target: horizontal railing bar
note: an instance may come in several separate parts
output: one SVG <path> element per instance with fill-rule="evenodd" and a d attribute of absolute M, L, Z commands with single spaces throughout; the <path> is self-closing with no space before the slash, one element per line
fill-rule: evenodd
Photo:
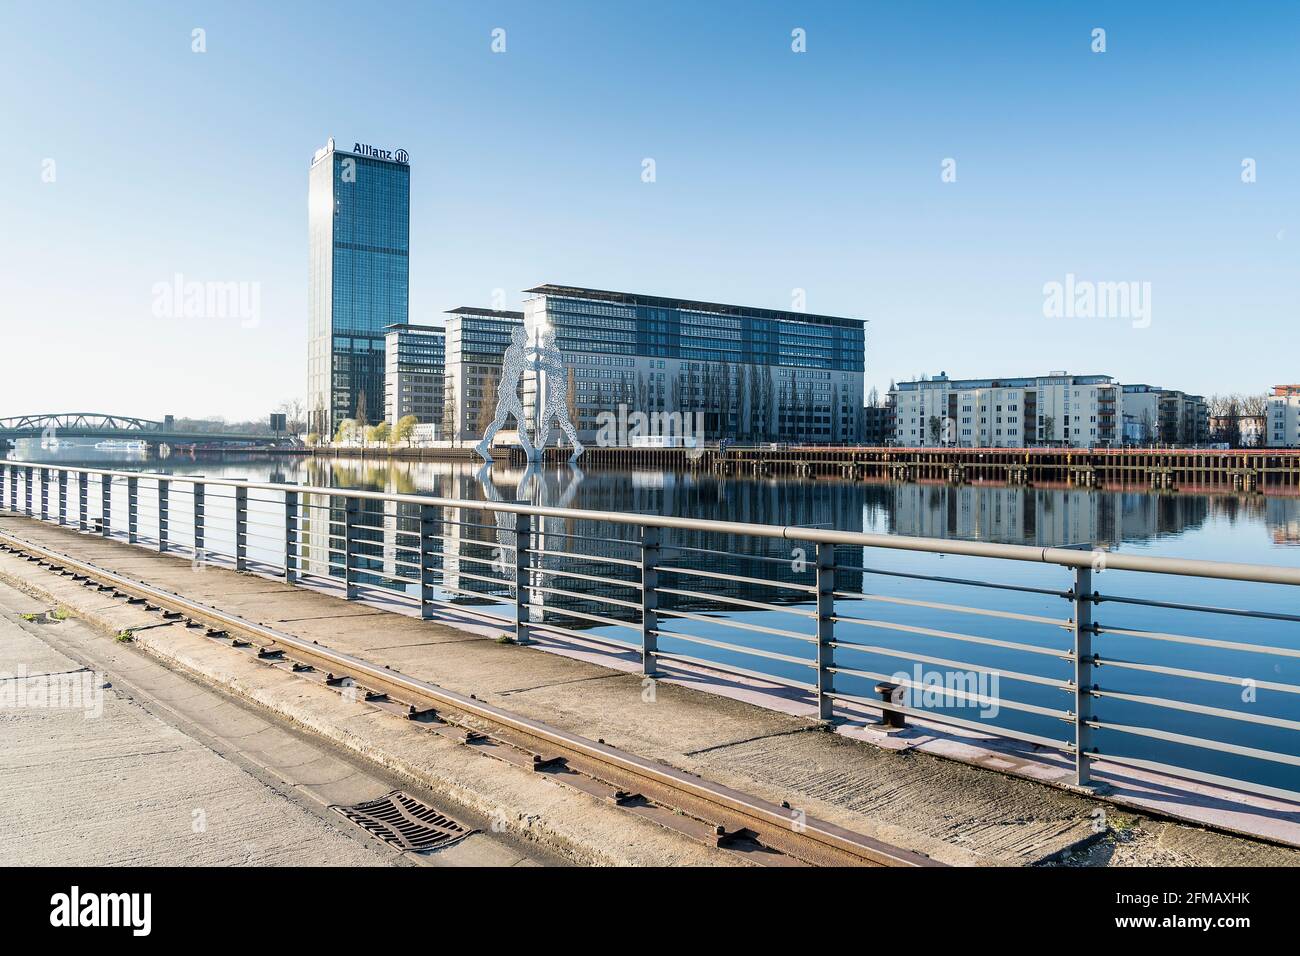
<path fill-rule="evenodd" d="M 575 558 L 597 563 L 605 563 L 636 568 L 640 568 L 642 563 L 638 560 L 626 559 L 591 555 L 580 552 L 559 552 L 537 548 L 528 548 L 530 552 L 534 554 L 564 558 Z"/>
<path fill-rule="evenodd" d="M 543 630 L 561 634 L 575 639 L 614 647 L 624 650 L 640 651 L 640 645 L 602 635 L 597 635 L 556 624 L 552 622 L 538 621 L 530 621 L 527 626 L 530 631 Z"/>
<path fill-rule="evenodd" d="M 796 689 L 807 692 L 815 692 L 816 688 L 814 684 L 763 672 L 744 668 L 734 665 L 723 665 L 716 662 L 674 652 L 655 651 L 653 657 L 657 660 L 674 661 L 732 674 Z"/>
<path fill-rule="evenodd" d="M 1068 681 L 978 664 L 953 660 L 879 646 L 833 641 L 831 647 L 878 654 L 895 658 L 966 669 L 1003 676 L 1008 678 L 1062 689 L 1071 688 L 1072 684 Z"/>
<path fill-rule="evenodd" d="M 840 673 L 865 679 L 882 680 L 925 693 L 945 696 L 1001 708 L 1001 707 L 1047 717 L 1066 719 L 1072 716 L 1071 712 L 1049 708 L 1003 698 L 968 693 L 954 688 L 919 684 L 898 674 L 887 676 L 879 675 L 875 672 L 839 666 L 833 666 L 827 669 L 833 674 Z"/>
<path fill-rule="evenodd" d="M 814 619 L 818 616 L 815 611 L 804 610 L 794 606 L 785 606 L 752 601 L 733 597 L 709 593 L 659 587 L 655 589 L 657 594 L 667 594 L 723 603 L 736 606 L 795 615 Z"/>
<path fill-rule="evenodd" d="M 1154 739 L 1256 759 L 1296 766 L 1300 766 L 1300 755 L 1286 754 L 1214 740 L 1150 728 L 1099 721 L 1091 721 L 1091 727 Z"/>
<path fill-rule="evenodd" d="M 1112 603 L 1205 613 L 1211 613 L 1270 620 L 1279 620 L 1293 622 L 1300 622 L 1300 615 L 1281 612 L 1251 610 L 1169 602 L 1123 596 L 1097 594 L 1092 595 L 1092 599 L 1097 602 Z"/>
<path fill-rule="evenodd" d="M 846 701 L 880 710 L 896 711 L 937 724 L 954 726 L 976 731 L 990 737 L 1005 737 L 1073 753 L 1075 745 L 1069 740 L 1055 739 L 1033 734 L 999 725 L 990 725 L 920 708 L 873 699 L 832 690 L 830 694 L 833 698 Z M 871 675 L 876 680 L 890 680 L 889 675 Z"/>
<path fill-rule="evenodd" d="M 640 629 L 640 623 L 635 621 L 623 621 L 599 615 L 548 605 L 540 604 L 534 606 L 546 613 L 553 613 L 601 624 L 636 630 Z"/>
<path fill-rule="evenodd" d="M 692 612 L 660 607 L 656 609 L 656 613 L 661 616 L 666 615 L 679 618 L 778 636 L 810 643 L 816 643 L 817 639 L 813 635 L 739 621 L 731 620 L 730 618 L 713 616 Z"/>
<path fill-rule="evenodd" d="M 791 559 L 787 557 L 776 557 L 765 555 L 759 555 L 741 552 L 734 552 L 674 544 L 671 550 L 683 552 L 705 554 L 749 561 L 756 561 L 776 564 L 789 567 L 791 563 Z"/>
<path fill-rule="evenodd" d="M 202 478 L 195 481 L 206 486 L 308 494 L 492 512 L 511 513 L 666 529 L 918 552 L 994 558 L 1057 565 L 1072 568 L 1092 568 L 1095 559 L 1092 550 L 917 537 L 790 526 L 769 525 L 621 512 L 608 512 L 537 506 L 524 503 L 486 502 L 425 496 L 246 481 L 223 478 Z M 1103 552 L 1107 569 L 1292 585 L 1300 585 L 1300 568 L 1295 568 L 1109 552 Z M 69 467 L 64 472 L 127 478 L 170 478 L 166 474 Z M 41 467 L 40 463 L 9 461 L 8 467 Z M 636 540 L 611 539 L 635 547 Z"/>
<path fill-rule="evenodd" d="M 810 594 L 816 594 L 817 586 L 813 585 L 748 577 L 738 575 L 669 566 L 657 566 L 656 571 L 717 580 L 731 581 L 768 587 L 788 589 Z"/>
<path fill-rule="evenodd" d="M 1201 646 L 1237 651 L 1287 657 L 1300 658 L 1300 649 L 1282 648 L 1263 645 L 1181 635 L 1127 628 L 1116 628 L 1099 624 L 1097 634 L 1113 634 L 1188 645 Z"/>
<path fill-rule="evenodd" d="M 569 571 L 537 565 L 527 568 L 531 572 L 553 576 L 571 578 L 623 588 L 627 588 L 639 591 L 641 587 L 641 582 L 637 580 L 623 580 Z"/>
<path fill-rule="evenodd" d="M 535 584 L 528 584 L 527 590 L 548 594 L 571 597 L 580 600 L 613 605 L 640 611 L 641 603 L 605 596 L 590 594 Z"/>
<path fill-rule="evenodd" d="M 1300 695 L 1300 686 L 1248 678 L 1196 671 L 1160 665 L 1143 663 L 1114 658 L 1100 658 L 1094 664 L 1130 670 L 1164 674 L 1168 676 L 1173 676 L 1241 686 L 1248 680 L 1253 687 Z"/>
<path fill-rule="evenodd" d="M 1022 651 L 1067 660 L 1073 660 L 1073 652 L 1069 649 L 1058 650 L 974 635 L 969 635 L 913 625 L 884 621 L 835 615 L 832 620 L 836 622 L 852 623 L 864 626 L 915 634 Z"/>
<path fill-rule="evenodd" d="M 1300 721 L 1266 715 L 1252 714 L 1240 711 L 1156 697 L 1105 690 L 1094 690 L 1092 695 L 1102 698 L 1108 698 L 1181 711 L 1194 713 L 1291 730 L 1300 730 Z"/>
<path fill-rule="evenodd" d="M 1044 616 L 957 605 L 882 595 L 845 591 L 836 591 L 834 596 L 846 598 L 933 609 L 1033 623 L 1038 623 L 1065 628 L 1071 626 L 1069 621 Z"/>
<path fill-rule="evenodd" d="M 1098 751 L 1090 755 L 1092 759 L 1158 773 L 1165 773 L 1182 779 L 1211 784 L 1244 792 L 1278 798 L 1289 801 L 1293 801 L 1300 797 L 1300 790 L 1293 790 L 1254 783 L 1236 778 L 1214 774 L 1147 759 L 1116 755 Z"/>
<path fill-rule="evenodd" d="M 884 576 L 985 588 L 1067 598 L 1071 597 L 1070 592 L 1054 589 L 1020 585 L 1004 584 L 964 578 L 930 575 L 912 572 L 892 571 L 842 564 L 836 566 L 841 570 Z"/>
<path fill-rule="evenodd" d="M 810 660 L 763 649 L 731 644 L 693 635 L 656 629 L 651 629 L 653 633 L 660 637 L 671 638 L 741 654 L 773 660 L 807 668 L 816 668 L 816 663 Z M 718 664 L 723 667 L 728 665 Z"/>

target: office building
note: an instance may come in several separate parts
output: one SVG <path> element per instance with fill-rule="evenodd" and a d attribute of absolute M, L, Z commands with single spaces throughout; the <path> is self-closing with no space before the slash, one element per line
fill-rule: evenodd
<path fill-rule="evenodd" d="M 1272 395 L 1268 396 L 1266 411 L 1266 439 L 1268 447 L 1300 447 L 1300 384 L 1275 386 Z"/>
<path fill-rule="evenodd" d="M 552 331 L 568 366 L 568 404 L 581 442 L 600 441 L 601 413 L 618 416 L 621 405 L 630 413 L 680 413 L 702 423 L 705 440 L 847 442 L 858 440 L 862 414 L 865 326 L 861 319 L 548 284 L 525 290 L 524 321 L 533 341 Z M 542 376 L 527 374 L 523 388 L 524 404 L 535 416 Z"/>
<path fill-rule="evenodd" d="M 405 325 L 388 326 L 385 338 L 385 418 L 393 428 L 403 417 L 414 416 L 419 424 L 441 424 L 443 416 L 445 356 L 445 330 L 440 327 Z"/>
<path fill-rule="evenodd" d="M 314 155 L 309 172 L 309 286 L 308 403 L 309 431 L 330 436 L 344 419 L 365 419 L 370 425 L 378 422 L 385 413 L 385 329 L 408 321 L 410 169 L 406 152 L 381 150 L 358 143 L 348 151 L 331 140 Z"/>
<path fill-rule="evenodd" d="M 446 355 L 444 415 L 441 433 L 444 438 L 455 440 L 476 440 L 481 437 L 485 426 L 495 416 L 497 384 L 500 378 L 503 354 L 510 343 L 512 331 L 524 325 L 524 312 L 461 307 L 447 312 L 446 329 Z M 506 422 L 507 430 L 515 427 L 514 420 Z"/>

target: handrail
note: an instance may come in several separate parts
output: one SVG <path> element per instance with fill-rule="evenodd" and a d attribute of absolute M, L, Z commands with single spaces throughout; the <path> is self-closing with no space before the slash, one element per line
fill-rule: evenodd
<path fill-rule="evenodd" d="M 1099 549 L 1091 550 L 966 541 L 735 522 L 634 513 L 548 507 L 519 503 L 449 498 L 230 479 L 172 475 L 161 473 L 111 470 L 6 460 L 6 466 L 188 483 L 193 482 L 226 487 L 320 495 L 487 512 L 595 521 L 624 525 L 850 546 L 1012 560 L 1056 565 L 1069 568 L 1097 568 L 1099 564 L 1107 570 L 1122 570 L 1274 584 L 1300 585 L 1300 568 L 1285 568 L 1266 565 L 1122 554 Z"/>
<path fill-rule="evenodd" d="M 1275 716 L 1225 708 L 1203 685 L 1242 685 L 1296 699 L 1300 686 L 1255 675 L 1259 658 L 1215 666 L 1159 649 L 1172 644 L 1283 658 L 1300 656 L 1286 632 L 1254 641 L 1195 636 L 1157 621 L 1098 620 L 1098 613 L 1125 606 L 1295 623 L 1295 613 L 1098 593 L 1093 573 L 1108 569 L 1299 586 L 1300 568 L 1125 555 L 1079 547 L 1049 548 L 594 510 L 220 478 L 0 460 L 0 502 L 8 511 L 102 536 L 296 582 L 327 583 L 349 600 L 383 598 L 387 606 L 414 604 L 423 620 L 445 609 L 512 631 L 520 644 L 534 632 L 640 654 L 643 674 L 658 677 L 662 665 L 701 667 L 807 693 L 821 721 L 835 721 L 845 706 L 878 708 L 888 723 L 910 714 L 936 724 L 1043 744 L 1042 721 L 1065 720 L 1073 734 L 1061 746 L 1074 762 L 1076 784 L 1087 785 L 1094 761 L 1143 762 L 1147 756 L 1114 752 L 1107 738 L 1114 733 L 1248 759 L 1300 766 L 1300 759 L 1277 759 L 1298 748 L 1208 732 L 1182 733 L 1163 725 L 1176 713 L 1300 733 L 1293 710 Z M 841 562 L 843 546 L 1049 564 L 1071 571 L 1066 589 L 868 567 Z M 1036 604 L 994 608 L 875 593 L 843 581 L 844 574 L 878 575 L 1018 592 L 1022 601 L 1067 601 L 1069 614 L 1044 614 Z M 947 668 L 943 695 L 961 707 L 991 702 L 1012 712 L 1012 720 L 995 723 L 965 721 L 939 700 L 922 705 L 898 700 L 888 688 L 925 692 L 934 671 L 917 680 L 872 669 L 877 657 Z M 782 565 L 752 539 L 813 544 L 784 575 L 736 574 L 735 564 L 751 558 Z M 1242 790 L 1300 798 L 1300 786 L 1219 775 L 1177 757 L 1186 778 L 1230 783 Z M 1112 673 L 1191 681 L 1182 701 L 1160 688 L 1108 680 Z M 572 569 L 575 562 L 602 562 L 634 570 L 627 578 Z M 635 557 L 611 557 L 561 549 L 594 545 L 626 546 Z M 881 605 L 929 616 L 900 620 L 855 615 Z M 1011 695 L 956 679 L 982 677 L 1023 685 Z M 934 613 L 970 615 L 959 632 L 932 626 Z M 991 629 L 1009 623 L 1054 636 L 1052 641 Z M 863 697 L 855 681 L 879 681 L 880 702 Z M 1065 709 L 1049 705 L 1041 690 L 1066 692 Z M 584 630 L 554 622 L 552 615 L 600 626 Z M 686 555 L 701 555 L 717 566 L 686 567 Z M 603 632 L 610 627 L 633 631 L 630 641 Z M 540 518 L 563 518 L 565 530 L 551 529 Z M 853 667 L 836 658 L 839 651 L 854 654 Z M 664 530 L 711 536 L 700 541 Z M 609 525 L 636 529 L 625 538 Z M 709 659 L 692 649 L 723 651 Z M 5 530 L 0 540 L 25 545 Z"/>

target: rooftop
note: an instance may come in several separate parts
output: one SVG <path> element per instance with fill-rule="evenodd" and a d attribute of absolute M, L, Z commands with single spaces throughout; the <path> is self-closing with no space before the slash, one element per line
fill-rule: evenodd
<path fill-rule="evenodd" d="M 447 310 L 447 314 L 466 315 L 473 315 L 508 320 L 521 320 L 525 317 L 522 311 L 496 310 L 464 306 L 453 309 Z"/>
<path fill-rule="evenodd" d="M 627 305 L 636 305 L 740 316 L 747 316 L 853 327 L 863 325 L 869 320 L 857 318 L 727 304 L 635 293 L 593 289 L 547 283 L 523 291 L 539 295 L 604 301 Z"/>

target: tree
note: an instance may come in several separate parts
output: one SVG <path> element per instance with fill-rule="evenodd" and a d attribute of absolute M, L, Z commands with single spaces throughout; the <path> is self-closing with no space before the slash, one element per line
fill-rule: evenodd
<path fill-rule="evenodd" d="M 351 442 L 354 438 L 358 427 L 356 422 L 352 419 L 345 419 L 340 422 L 333 440 L 337 444 L 345 444 Z"/>
<path fill-rule="evenodd" d="M 575 428 L 582 428 L 582 424 L 578 424 L 577 405 L 577 371 L 570 364 L 564 375 L 565 388 L 564 405 L 569 415 L 569 419 Z"/>
<path fill-rule="evenodd" d="M 1040 420 L 1041 434 L 1041 439 L 1050 442 L 1053 436 L 1054 430 L 1054 416 L 1041 416 Z"/>
<path fill-rule="evenodd" d="M 309 432 L 306 437 L 306 442 L 309 447 L 314 447 L 318 445 L 320 440 L 320 435 L 314 432 Z"/>
<path fill-rule="evenodd" d="M 359 391 L 356 406 L 355 419 L 360 426 L 365 427 L 369 426 L 366 393 L 364 389 Z"/>
<path fill-rule="evenodd" d="M 445 380 L 444 389 L 444 399 L 442 413 L 442 437 L 447 440 L 456 439 L 457 417 L 457 411 L 455 401 L 455 386 L 454 375 L 448 375 Z"/>
<path fill-rule="evenodd" d="M 392 438 L 393 443 L 405 441 L 408 447 L 410 447 L 414 433 L 418 420 L 415 415 L 407 415 L 399 419 L 393 431 Z"/>
<path fill-rule="evenodd" d="M 369 440 L 377 444 L 383 444 L 388 443 L 390 431 L 388 422 L 385 421 L 367 429 L 367 436 Z"/>
<path fill-rule="evenodd" d="M 928 420 L 928 426 L 930 439 L 932 444 L 936 445 L 940 444 L 942 433 L 942 423 L 940 418 L 936 415 L 931 415 Z"/>

